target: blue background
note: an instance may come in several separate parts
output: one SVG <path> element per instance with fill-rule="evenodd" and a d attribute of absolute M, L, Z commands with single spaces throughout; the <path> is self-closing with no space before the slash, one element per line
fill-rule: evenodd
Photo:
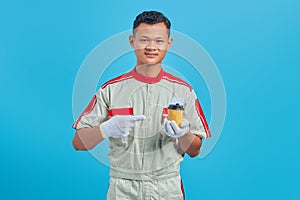
<path fill-rule="evenodd" d="M 89 52 L 102 41 L 115 34 L 131 28 L 133 20 L 137 14 L 144 10 L 156 9 L 163 12 L 171 19 L 173 29 L 184 33 L 198 42 L 206 49 L 217 65 L 223 78 L 227 96 L 227 115 L 223 132 L 213 151 L 205 159 L 193 158 L 186 158 L 182 166 L 182 173 L 187 199 L 300 199 L 299 184 L 300 173 L 299 126 L 299 81 L 300 24 L 299 15 L 300 3 L 296 0 L 196 1 L 146 0 L 124 1 L 12 1 L 0 3 L 0 82 L 1 98 L 0 111 L 1 115 L 0 176 L 0 199 L 105 199 L 109 177 L 109 169 L 86 152 L 76 152 L 70 144 L 75 132 L 70 128 L 74 120 L 72 114 L 72 90 L 77 71 Z M 210 113 L 209 97 L 205 96 L 203 106 L 206 113 Z"/>

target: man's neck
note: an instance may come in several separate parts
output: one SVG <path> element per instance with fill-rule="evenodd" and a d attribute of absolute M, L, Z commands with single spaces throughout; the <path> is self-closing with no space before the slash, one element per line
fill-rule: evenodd
<path fill-rule="evenodd" d="M 143 76 L 152 77 L 157 77 L 159 74 L 161 70 L 161 64 L 156 64 L 154 65 L 137 65 L 136 68 L 136 72 L 143 75 Z"/>

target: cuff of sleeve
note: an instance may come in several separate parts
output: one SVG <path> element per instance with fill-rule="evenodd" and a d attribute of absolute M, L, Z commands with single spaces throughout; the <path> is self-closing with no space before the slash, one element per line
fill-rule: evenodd
<path fill-rule="evenodd" d="M 204 132 L 192 130 L 190 130 L 190 132 L 198 136 L 202 139 L 204 138 L 205 139 L 209 138 L 211 136 L 209 136 Z"/>

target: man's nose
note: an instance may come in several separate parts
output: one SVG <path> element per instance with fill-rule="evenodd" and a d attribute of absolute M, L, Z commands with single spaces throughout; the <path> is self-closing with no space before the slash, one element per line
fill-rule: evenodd
<path fill-rule="evenodd" d="M 150 40 L 146 46 L 146 49 L 149 50 L 157 50 L 158 47 L 157 46 L 154 40 L 151 40 L 151 42 Z"/>

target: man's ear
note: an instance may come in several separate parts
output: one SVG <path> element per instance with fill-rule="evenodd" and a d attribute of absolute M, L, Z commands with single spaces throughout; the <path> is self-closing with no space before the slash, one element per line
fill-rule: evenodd
<path fill-rule="evenodd" d="M 134 48 L 134 37 L 135 36 L 131 35 L 129 37 L 129 42 L 131 47 Z"/>
<path fill-rule="evenodd" d="M 169 50 L 171 48 L 173 40 L 174 39 L 170 38 L 168 39 L 168 43 L 167 50 Z"/>

